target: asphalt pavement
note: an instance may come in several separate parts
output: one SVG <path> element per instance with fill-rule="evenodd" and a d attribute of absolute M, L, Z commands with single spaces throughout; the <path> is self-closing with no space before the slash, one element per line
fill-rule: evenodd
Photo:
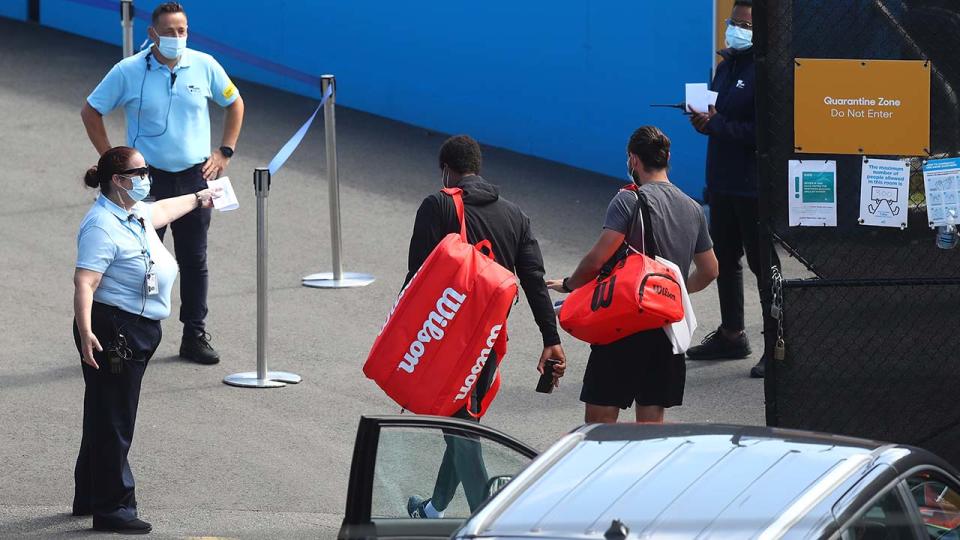
<path fill-rule="evenodd" d="M 256 215 L 251 173 L 265 164 L 312 111 L 316 101 L 237 79 L 247 110 L 237 154 L 227 171 L 240 197 L 240 210 L 215 215 L 210 233 L 210 334 L 223 359 L 219 366 L 201 366 L 179 359 L 178 287 L 174 293 L 174 315 L 163 323 L 164 338 L 146 373 L 131 456 L 141 517 L 154 523 L 154 537 L 334 538 L 342 516 L 356 428 L 360 415 L 398 413 L 399 409 L 360 371 L 367 353 L 401 284 L 406 270 L 406 249 L 416 209 L 424 196 L 441 187 L 436 154 L 446 135 L 344 108 L 337 111 L 345 271 L 372 272 L 377 281 L 364 289 L 318 290 L 301 287 L 301 276 L 330 269 L 330 237 L 322 128 L 314 128 L 296 154 L 274 178 L 269 198 L 269 367 L 300 373 L 302 384 L 274 390 L 245 390 L 222 384 L 225 374 L 254 370 L 256 358 Z M 116 47 L 33 25 L 0 18 L 0 158 L 6 187 L 0 201 L 0 300 L 0 411 L 0 536 L 72 537 L 89 535 L 90 519 L 70 517 L 74 462 L 80 439 L 83 383 L 70 329 L 77 227 L 97 194 L 81 185 L 83 172 L 97 160 L 78 116 L 85 97 L 120 56 Z M 550 278 L 568 275 L 598 236 L 606 204 L 624 181 L 495 148 L 484 147 L 483 175 L 531 216 Z M 560 388 L 551 395 L 535 394 L 540 338 L 524 300 L 512 314 L 510 351 L 503 365 L 503 390 L 483 422 L 542 449 L 582 422 L 583 405 L 577 400 L 589 346 L 564 335 L 569 368 Z M 684 406 L 669 410 L 668 421 L 763 424 L 763 382 L 746 377 L 761 351 L 759 308 L 752 279 L 747 271 L 748 331 L 755 357 L 737 361 L 689 363 Z M 720 323 L 714 287 L 693 297 L 700 323 L 697 340 Z M 123 144 L 123 116 L 117 111 L 106 119 L 112 143 Z M 219 140 L 223 114 L 214 111 L 213 137 Z M 611 159 L 620 159 L 624 149 L 611 147 Z"/>

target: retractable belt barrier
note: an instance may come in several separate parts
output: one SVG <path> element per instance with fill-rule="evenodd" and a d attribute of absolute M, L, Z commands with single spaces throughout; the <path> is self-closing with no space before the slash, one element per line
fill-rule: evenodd
<path fill-rule="evenodd" d="M 313 113 L 303 125 L 298 130 L 281 148 L 268 165 L 268 169 L 271 175 L 274 175 L 285 163 L 302 141 L 313 122 L 316 116 L 332 95 L 334 87 L 330 86 L 324 93 L 322 98 L 319 104 Z"/>
<path fill-rule="evenodd" d="M 251 388 L 275 388 L 301 382 L 301 377 L 294 373 L 279 371 L 268 371 L 266 357 L 267 311 L 267 271 L 268 253 L 267 230 L 267 207 L 266 200 L 269 194 L 271 182 L 271 172 L 265 168 L 257 168 L 254 173 L 254 184 L 257 201 L 257 371 L 237 373 L 224 377 L 223 382 L 232 386 Z"/>

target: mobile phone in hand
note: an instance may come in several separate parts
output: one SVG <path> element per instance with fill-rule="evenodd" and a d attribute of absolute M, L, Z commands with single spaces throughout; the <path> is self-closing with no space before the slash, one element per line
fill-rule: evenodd
<path fill-rule="evenodd" d="M 553 379 L 554 366 L 560 361 L 553 359 L 548 359 L 544 365 L 544 370 L 537 384 L 536 392 L 551 394 L 554 388 Z"/>

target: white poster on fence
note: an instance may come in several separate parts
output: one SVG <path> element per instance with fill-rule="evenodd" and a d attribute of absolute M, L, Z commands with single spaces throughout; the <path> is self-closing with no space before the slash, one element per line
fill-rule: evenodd
<path fill-rule="evenodd" d="M 859 223 L 863 225 L 906 228 L 907 224 L 910 167 L 909 162 L 902 160 L 885 160 L 864 158 L 862 166 Z"/>
<path fill-rule="evenodd" d="M 956 222 L 960 223 L 960 159 L 956 158 L 930 160 L 926 163 L 923 170 L 928 218 L 931 227 L 946 225 L 948 216 L 952 212 Z"/>
<path fill-rule="evenodd" d="M 789 196 L 789 226 L 837 226 L 836 173 L 836 161 L 813 161 L 791 160 L 789 164 L 788 192 Z"/>

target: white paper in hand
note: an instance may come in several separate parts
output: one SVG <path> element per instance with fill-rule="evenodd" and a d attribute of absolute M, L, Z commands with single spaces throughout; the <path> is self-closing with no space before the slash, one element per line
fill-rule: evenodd
<path fill-rule="evenodd" d="M 718 94 L 708 89 L 708 84 L 704 83 L 687 83 L 685 86 L 685 101 L 687 108 L 687 112 L 691 112 L 696 111 L 702 113 L 708 112 L 709 106 L 715 106 Z"/>
<path fill-rule="evenodd" d="M 218 196 L 213 199 L 214 208 L 222 212 L 233 210 L 239 208 L 239 203 L 228 176 L 206 182 L 208 187 L 215 190 L 220 187 L 222 190 Z"/>

